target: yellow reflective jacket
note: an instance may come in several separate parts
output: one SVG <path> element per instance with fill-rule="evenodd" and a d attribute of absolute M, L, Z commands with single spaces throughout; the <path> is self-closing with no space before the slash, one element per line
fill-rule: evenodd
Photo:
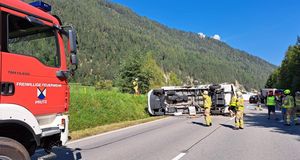
<path fill-rule="evenodd" d="M 138 85 L 137 81 L 133 81 L 133 85 L 136 86 Z"/>
<path fill-rule="evenodd" d="M 134 80 L 133 83 L 134 90 L 135 89 L 139 88 L 138 87 L 138 82 Z"/>
<path fill-rule="evenodd" d="M 239 111 L 244 111 L 244 99 L 241 97 L 240 96 L 237 100 L 237 108 L 235 108 Z"/>
<path fill-rule="evenodd" d="M 284 98 L 282 108 L 293 108 L 294 106 L 294 98 L 292 96 L 288 95 Z"/>
<path fill-rule="evenodd" d="M 237 97 L 236 96 L 232 96 L 230 104 L 230 106 L 232 106 L 236 107 L 237 103 Z"/>
<path fill-rule="evenodd" d="M 212 105 L 211 97 L 207 95 L 203 95 L 204 101 L 204 108 L 207 109 L 207 108 L 210 109 Z"/>

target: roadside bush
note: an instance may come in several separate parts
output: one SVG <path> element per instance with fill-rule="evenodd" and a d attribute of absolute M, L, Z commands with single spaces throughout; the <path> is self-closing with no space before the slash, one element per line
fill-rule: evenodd
<path fill-rule="evenodd" d="M 113 84 L 111 80 L 103 80 L 98 82 L 97 82 L 95 86 L 95 89 L 98 90 L 112 90 L 113 86 Z"/>
<path fill-rule="evenodd" d="M 126 93 L 122 93 L 116 90 L 95 90 L 95 87 L 91 87 L 76 85 L 71 85 L 71 102 L 69 111 L 70 115 L 70 131 L 92 128 L 97 126 L 120 122 L 125 121 L 136 120 L 145 118 L 150 117 L 145 108 L 147 105 L 147 98 L 145 95 L 135 96 L 131 94 Z"/>

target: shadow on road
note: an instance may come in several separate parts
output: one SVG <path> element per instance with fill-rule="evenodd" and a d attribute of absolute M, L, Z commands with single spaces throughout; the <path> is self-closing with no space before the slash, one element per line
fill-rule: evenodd
<path fill-rule="evenodd" d="M 66 148 L 61 147 L 59 148 L 53 148 L 53 152 L 56 154 L 56 158 L 52 160 L 82 160 L 82 156 L 81 155 L 80 150 L 76 149 Z M 31 160 L 36 160 L 40 157 L 45 156 L 43 155 L 47 155 L 47 153 L 42 150 L 38 151 L 31 157 Z"/>
<path fill-rule="evenodd" d="M 297 135 L 300 140 L 300 126 L 294 126 L 296 125 L 289 126 L 285 126 L 283 122 L 282 120 L 281 122 L 282 116 L 280 112 L 276 112 L 276 116 L 277 120 L 273 119 L 268 120 L 267 117 L 268 117 L 266 112 L 260 112 L 250 111 L 244 118 L 245 124 L 249 126 L 258 127 L 269 128 L 273 128 L 272 132 L 275 132 L 283 134 Z"/>
<path fill-rule="evenodd" d="M 192 124 L 198 125 L 202 126 L 207 127 L 207 125 L 200 122 L 193 121 Z"/>
<path fill-rule="evenodd" d="M 226 127 L 231 129 L 235 129 L 235 126 L 226 124 L 220 124 L 221 126 Z"/>

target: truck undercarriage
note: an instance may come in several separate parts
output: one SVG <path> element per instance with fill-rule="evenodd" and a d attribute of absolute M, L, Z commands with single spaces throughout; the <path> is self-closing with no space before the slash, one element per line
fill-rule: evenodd
<path fill-rule="evenodd" d="M 229 113 L 228 108 L 231 96 L 235 94 L 235 87 L 231 84 L 212 84 L 210 85 L 202 85 L 194 87 L 179 87 L 177 86 L 163 87 L 159 89 L 155 89 L 151 90 L 148 94 L 148 110 L 151 115 L 157 115 L 180 114 L 192 114 L 192 112 L 201 113 L 203 110 L 203 98 L 202 94 L 205 90 L 209 92 L 209 96 L 211 96 L 212 100 L 212 105 L 211 112 L 214 114 L 225 114 Z"/>

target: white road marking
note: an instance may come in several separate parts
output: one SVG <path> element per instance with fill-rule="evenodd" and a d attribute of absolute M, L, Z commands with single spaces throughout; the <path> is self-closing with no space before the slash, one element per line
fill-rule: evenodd
<path fill-rule="evenodd" d="M 186 153 L 181 153 L 174 158 L 171 160 L 178 160 L 182 158 Z"/>
<path fill-rule="evenodd" d="M 230 120 L 233 120 L 235 117 L 236 116 L 232 117 L 231 116 Z"/>

